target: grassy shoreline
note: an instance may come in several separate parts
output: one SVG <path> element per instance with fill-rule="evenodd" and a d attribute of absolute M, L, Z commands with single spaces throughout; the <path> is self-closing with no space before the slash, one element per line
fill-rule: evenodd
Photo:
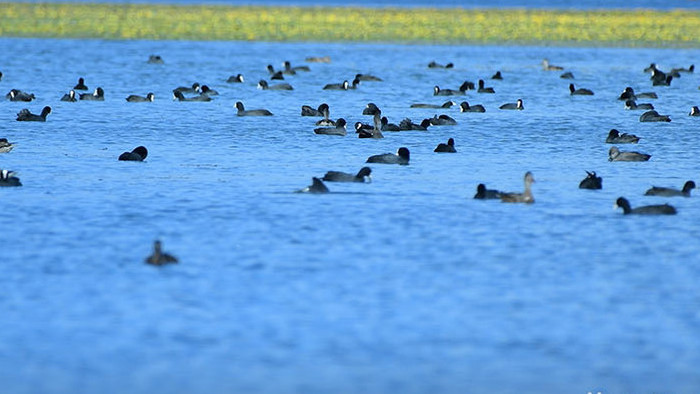
<path fill-rule="evenodd" d="M 0 37 L 79 38 L 173 40 L 205 40 L 357 42 L 508 44 L 585 45 L 637 47 L 700 47 L 700 36 L 692 33 L 700 31 L 700 11 L 675 10 L 669 11 L 645 10 L 597 10 L 575 11 L 570 10 L 379 8 L 221 6 L 134 4 L 20 3 L 0 3 Z"/>

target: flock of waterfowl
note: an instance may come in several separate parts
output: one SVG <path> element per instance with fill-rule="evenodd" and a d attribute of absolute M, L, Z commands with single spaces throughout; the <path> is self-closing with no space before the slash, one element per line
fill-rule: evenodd
<path fill-rule="evenodd" d="M 369 102 L 362 111 L 362 115 L 370 115 L 374 121 L 370 124 L 356 122 L 353 126 L 358 138 L 384 138 L 384 132 L 424 131 L 433 126 L 454 125 L 458 122 L 447 114 L 436 115 L 416 123 L 407 118 L 397 124 L 391 123 L 376 104 Z M 347 136 L 347 122 L 345 118 L 331 119 L 329 104 L 321 103 L 317 108 L 305 104 L 301 109 L 301 116 L 321 117 L 313 131 L 317 135 Z M 646 110 L 639 117 L 639 122 L 671 122 L 670 116 L 659 114 L 651 103 L 637 103 L 637 99 L 658 99 L 657 93 L 651 92 L 636 93 L 632 87 L 625 87 L 619 97 L 627 110 Z M 497 199 L 503 202 L 531 204 L 535 202 L 531 187 L 535 180 L 533 174 L 529 171 L 524 174 L 524 190 L 520 192 L 505 192 L 487 189 L 483 183 L 478 185 L 474 199 Z M 311 185 L 296 192 L 328 193 L 329 189 L 323 182 L 371 182 L 371 167 L 362 167 L 357 174 L 329 171 L 322 177 L 313 177 Z M 208 86 L 195 83 L 190 86 L 183 86 L 172 89 L 173 99 L 185 102 L 208 102 L 220 93 Z M 486 94 L 495 94 L 495 89 L 486 85 L 484 78 L 476 82 L 466 81 L 457 89 L 441 88 L 438 84 L 433 87 L 433 97 L 464 96 L 468 90 Z M 95 88 L 93 93 L 75 93 L 89 90 L 82 76 L 74 87 L 59 99 L 66 102 L 87 101 L 105 101 L 105 93 L 102 87 Z M 682 73 L 694 73 L 694 66 L 663 72 L 653 63 L 643 71 L 650 73 L 652 86 L 667 86 Z M 615 203 L 626 214 L 676 214 L 675 208 L 667 204 L 645 206 L 632 209 L 625 197 L 619 197 Z M 457 105 L 461 112 L 483 113 L 487 111 L 483 105 L 450 100 L 440 103 L 410 103 L 411 108 L 447 109 Z M 410 153 L 407 147 L 400 147 L 396 153 L 387 153 L 369 156 L 365 163 L 409 165 Z M 321 90 L 356 90 L 360 84 L 367 81 L 382 82 L 381 78 L 367 74 L 356 74 L 352 80 L 325 84 Z M 633 151 L 623 151 L 613 145 L 609 150 L 609 161 L 648 161 L 652 155 Z M 680 196 L 689 197 L 695 183 L 688 180 L 681 190 L 654 186 L 644 194 L 667 197 Z M 310 71 L 308 66 L 293 67 L 287 60 L 282 70 L 275 70 L 271 64 L 267 66 L 270 80 L 283 80 L 285 76 Z M 38 115 L 25 108 L 17 113 L 16 121 L 45 122 L 53 109 L 46 105 Z M 640 137 L 611 129 L 605 142 L 612 144 L 637 144 Z M 145 146 L 139 146 L 118 156 L 119 161 L 144 161 L 149 154 Z M 175 258 L 162 252 L 160 242 L 156 240 L 153 255 L 147 259 L 147 263 L 158 264 L 177 262 Z M 268 109 L 246 109 L 242 101 L 236 101 L 236 116 L 274 116 Z M 587 177 L 581 181 L 579 187 L 585 189 L 602 189 L 602 179 L 594 172 L 587 172 Z M 30 102 L 36 98 L 34 94 L 12 88 L 5 96 L 9 101 Z M 8 170 L 0 170 L 0 186 L 22 186 L 15 172 Z M 257 87 L 262 90 L 294 90 L 293 86 L 288 82 L 272 83 L 260 78 Z M 155 101 L 155 95 L 150 92 L 143 96 L 132 94 L 124 99 L 131 103 L 147 103 Z M 456 153 L 454 138 L 450 138 L 433 150 L 439 153 Z M 572 96 L 593 96 L 595 92 L 586 88 L 578 88 L 571 82 L 568 89 Z M 499 106 L 499 110 L 512 110 L 521 111 L 525 109 L 522 98 Z M 15 146 L 5 138 L 0 138 L 0 153 L 10 152 Z M 544 71 L 564 71 L 563 67 L 552 65 L 545 59 L 542 63 Z M 444 65 L 431 61 L 427 68 L 454 69 L 452 62 Z M 229 76 L 226 83 L 243 83 L 243 74 Z M 163 64 L 163 58 L 153 54 L 146 63 Z M 328 63 L 331 59 L 325 58 L 308 58 L 306 61 Z M 489 78 L 501 81 L 504 77 L 500 70 Z M 690 110 L 689 116 L 700 116 L 700 110 L 695 106 Z M 572 72 L 564 72 L 559 76 L 564 79 L 574 79 Z"/>

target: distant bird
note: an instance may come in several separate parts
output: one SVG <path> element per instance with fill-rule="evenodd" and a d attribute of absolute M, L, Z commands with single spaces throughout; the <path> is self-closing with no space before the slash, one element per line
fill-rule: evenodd
<path fill-rule="evenodd" d="M 651 110 L 642 114 L 639 119 L 640 122 L 671 122 L 670 116 L 666 115 L 660 115 L 657 111 L 653 110 Z"/>
<path fill-rule="evenodd" d="M 330 118 L 330 110 L 329 106 L 325 103 L 323 103 L 318 107 L 322 114 L 323 118 L 315 123 L 316 125 L 321 126 L 335 126 L 336 122 L 331 119 Z"/>
<path fill-rule="evenodd" d="M 64 94 L 60 100 L 60 101 L 67 102 L 76 102 L 77 100 L 75 96 L 75 94 L 76 94 L 74 90 L 70 90 L 67 94 Z"/>
<path fill-rule="evenodd" d="M 606 139 L 606 143 L 614 144 L 629 143 L 637 143 L 641 137 L 637 137 L 636 135 L 625 133 L 620 134 L 618 130 L 614 129 L 611 129 Z"/>
<path fill-rule="evenodd" d="M 244 78 L 242 74 L 238 73 L 240 74 L 228 76 L 229 77 L 226 82 L 229 83 L 242 83 L 244 82 Z"/>
<path fill-rule="evenodd" d="M 501 201 L 511 203 L 534 203 L 535 201 L 531 190 L 531 186 L 535 181 L 532 174 L 529 170 L 524 177 L 524 193 L 501 193 Z"/>
<path fill-rule="evenodd" d="M 393 132 L 397 131 L 401 131 L 401 127 L 393 123 L 389 123 L 388 118 L 384 116 L 381 119 L 381 131 L 389 131 Z"/>
<path fill-rule="evenodd" d="M 40 115 L 33 114 L 27 109 L 22 109 L 17 115 L 16 121 L 34 121 L 45 122 L 48 114 L 51 113 L 51 107 L 45 106 L 42 110 Z"/>
<path fill-rule="evenodd" d="M 493 80 L 503 80 L 503 78 L 501 72 L 502 71 L 498 71 L 490 78 Z"/>
<path fill-rule="evenodd" d="M 181 102 L 208 102 L 212 100 L 213 99 L 209 96 L 204 94 L 201 94 L 197 96 L 189 97 L 185 97 L 181 91 L 174 90 L 173 93 L 174 99 L 175 99 Z"/>
<path fill-rule="evenodd" d="M 428 68 L 429 68 L 450 69 L 454 67 L 454 64 L 452 63 L 451 62 L 444 65 L 434 62 L 436 61 L 432 61 L 428 64 Z"/>
<path fill-rule="evenodd" d="M 461 84 L 458 90 L 463 93 L 464 93 L 469 90 L 474 90 L 475 88 L 475 84 L 472 82 L 467 80 Z"/>
<path fill-rule="evenodd" d="M 430 127 L 431 123 L 430 119 L 423 119 L 420 124 L 414 124 L 410 118 L 405 118 L 400 122 L 399 126 L 400 130 L 405 131 L 413 130 L 418 131 L 427 131 L 428 127 Z"/>
<path fill-rule="evenodd" d="M 690 111 L 689 116 L 700 116 L 700 108 L 699 110 L 698 106 L 693 106 Z"/>
<path fill-rule="evenodd" d="M 562 67 L 553 65 L 549 63 L 548 59 L 543 59 L 542 62 L 543 69 L 546 71 L 560 71 L 565 69 Z"/>
<path fill-rule="evenodd" d="M 691 190 L 696 188 L 695 181 L 689 180 L 683 186 L 682 190 L 666 187 L 661 187 L 653 186 L 645 192 L 645 195 L 650 196 L 656 196 L 673 197 L 675 196 L 690 197 Z"/>
<path fill-rule="evenodd" d="M 673 81 L 673 77 L 672 75 L 668 75 L 658 70 L 654 70 L 652 73 L 652 77 L 651 78 L 653 87 L 654 86 L 670 86 L 672 79 Z"/>
<path fill-rule="evenodd" d="M 78 82 L 73 88 L 73 90 L 88 90 L 88 88 L 85 84 L 84 82 L 84 78 L 80 77 L 78 80 Z"/>
<path fill-rule="evenodd" d="M 692 64 L 687 68 L 682 68 L 684 67 L 676 68 L 672 68 L 670 72 L 670 74 L 678 74 L 682 72 L 687 73 L 693 73 L 694 71 L 694 64 Z"/>
<path fill-rule="evenodd" d="M 442 104 L 430 104 L 418 103 L 412 104 L 411 103 L 410 108 L 430 108 L 434 109 L 445 108 L 450 108 L 454 105 L 456 105 L 457 104 L 453 101 L 447 101 Z"/>
<path fill-rule="evenodd" d="M 455 144 L 455 142 L 453 138 L 449 138 L 447 142 L 448 143 L 442 143 L 438 144 L 436 148 L 435 147 L 434 152 L 443 153 L 456 153 Z"/>
<path fill-rule="evenodd" d="M 379 139 L 384 137 L 381 131 L 381 111 L 377 109 L 374 113 L 373 120 L 374 125 L 372 129 L 363 128 L 357 129 L 356 127 L 356 131 L 358 134 L 358 138 L 366 138 Z"/>
<path fill-rule="evenodd" d="M 460 112 L 471 112 L 484 113 L 485 109 L 483 105 L 479 104 L 471 106 L 468 102 L 464 101 L 460 104 Z"/>
<path fill-rule="evenodd" d="M 398 149 L 397 154 L 388 153 L 370 156 L 366 161 L 368 163 L 396 164 L 403 165 L 408 165 L 410 158 L 410 153 L 407 147 L 402 147 Z"/>
<path fill-rule="evenodd" d="M 326 127 L 321 127 L 314 129 L 314 133 L 316 134 L 329 135 L 344 136 L 347 134 L 346 127 L 346 120 L 342 118 L 339 118 L 334 126 Z"/>
<path fill-rule="evenodd" d="M 614 146 L 609 149 L 609 161 L 631 161 L 635 162 L 644 161 L 648 161 L 652 155 L 631 151 L 626 151 L 622 152 L 616 147 Z"/>
<path fill-rule="evenodd" d="M 642 70 L 644 71 L 642 72 L 647 73 L 652 72 L 657 69 L 657 67 L 655 63 L 650 63 L 650 65 Z"/>
<path fill-rule="evenodd" d="M 260 80 L 258 84 L 258 88 L 262 90 L 293 90 L 293 87 L 288 83 L 281 83 L 273 85 L 268 85 L 268 83 L 264 80 Z"/>
<path fill-rule="evenodd" d="M 313 176 L 311 185 L 304 188 L 296 191 L 298 193 L 303 193 L 320 194 L 329 193 L 329 189 L 325 185 L 322 180 Z"/>
<path fill-rule="evenodd" d="M 485 84 L 484 80 L 480 79 L 479 81 L 478 79 L 478 86 L 477 93 L 495 93 L 494 89 L 491 87 L 486 87 L 484 86 Z"/>
<path fill-rule="evenodd" d="M 433 95 L 436 96 L 443 96 L 458 95 L 462 95 L 465 93 L 461 90 L 443 89 L 436 85 L 433 90 Z"/>
<path fill-rule="evenodd" d="M 506 110 L 523 110 L 524 108 L 522 99 L 518 99 L 516 103 L 507 103 L 500 106 L 499 109 Z"/>
<path fill-rule="evenodd" d="M 371 102 L 365 106 L 365 107 L 362 112 L 363 115 L 373 115 L 377 113 L 381 113 L 381 111 L 377 105 Z"/>
<path fill-rule="evenodd" d="M 141 161 L 145 160 L 148 154 L 147 149 L 143 146 L 139 146 L 135 148 L 130 152 L 123 152 L 118 158 L 119 161 Z"/>
<path fill-rule="evenodd" d="M 313 63 L 329 63 L 331 62 L 331 58 L 329 56 L 315 57 L 311 56 L 313 57 L 307 57 L 306 56 L 305 61 Z"/>
<path fill-rule="evenodd" d="M 127 102 L 153 102 L 155 97 L 153 93 L 149 92 L 144 98 L 144 96 L 134 95 L 129 95 L 126 99 Z"/>
<path fill-rule="evenodd" d="M 306 105 L 302 105 L 301 112 L 301 116 L 310 116 L 319 117 L 317 116 L 323 117 L 324 115 L 323 108 L 328 105 L 324 103 L 323 103 L 318 106 L 318 109 L 314 109 L 313 107 Z"/>
<path fill-rule="evenodd" d="M 284 79 L 283 72 L 281 71 L 276 71 L 271 64 L 266 67 L 270 75 L 270 79 L 273 80 L 282 80 Z"/>
<path fill-rule="evenodd" d="M 373 75 L 369 74 L 356 74 L 355 78 L 356 78 L 360 81 L 383 81 L 382 79 Z"/>
<path fill-rule="evenodd" d="M 631 214 L 648 215 L 674 215 L 677 213 L 676 209 L 672 206 L 668 204 L 658 205 L 650 205 L 639 207 L 632 209 L 629 204 L 628 200 L 623 197 L 619 197 L 616 201 L 615 208 L 622 208 L 625 215 Z"/>
<path fill-rule="evenodd" d="M 79 96 L 80 100 L 85 101 L 104 101 L 104 91 L 101 87 L 97 87 L 93 93 L 92 94 L 84 93 L 80 94 Z"/>
<path fill-rule="evenodd" d="M 160 240 L 156 240 L 154 243 L 154 250 L 152 254 L 145 259 L 145 263 L 159 266 L 172 263 L 178 263 L 178 259 L 171 255 L 162 251 L 162 245 Z"/>
<path fill-rule="evenodd" d="M 485 184 L 481 183 L 477 185 L 477 192 L 474 196 L 474 199 L 500 199 L 503 193 L 497 190 L 489 189 L 486 188 Z"/>
<path fill-rule="evenodd" d="M 349 88 L 349 81 L 345 80 L 341 83 L 326 84 L 323 88 L 323 90 L 348 90 Z"/>
<path fill-rule="evenodd" d="M 204 95 L 213 96 L 219 95 L 219 92 L 213 89 L 212 89 L 207 85 L 202 85 L 200 89 L 200 95 Z"/>
<path fill-rule="evenodd" d="M 560 75 L 561 80 L 562 79 L 575 79 L 574 74 L 570 72 L 565 72 Z"/>
<path fill-rule="evenodd" d="M 1 71 L 0 74 L 0 80 L 2 80 L 3 73 Z"/>
<path fill-rule="evenodd" d="M 283 65 L 285 71 L 289 71 L 290 70 L 296 72 L 309 72 L 310 68 L 307 66 L 298 66 L 292 67 L 290 61 L 284 61 Z"/>
<path fill-rule="evenodd" d="M 582 180 L 579 185 L 579 189 L 588 189 L 595 190 L 602 189 L 602 178 L 596 175 L 595 171 L 592 172 L 586 171 L 587 177 Z"/>
<path fill-rule="evenodd" d="M 270 111 L 266 109 L 247 110 L 246 111 L 242 102 L 238 101 L 235 105 L 237 109 L 237 116 L 271 116 L 273 115 Z"/>
<path fill-rule="evenodd" d="M 0 138 L 0 153 L 6 153 L 11 151 L 14 147 L 14 143 L 9 142 L 6 138 Z"/>
<path fill-rule="evenodd" d="M 570 95 L 594 95 L 594 92 L 589 89 L 583 88 L 576 89 L 574 84 L 569 84 Z"/>
<path fill-rule="evenodd" d="M 164 64 L 164 61 L 160 55 L 149 55 L 149 57 L 147 61 L 148 64 Z"/>
<path fill-rule="evenodd" d="M 31 93 L 24 92 L 20 90 L 16 89 L 12 89 L 6 94 L 6 98 L 10 100 L 11 101 L 17 102 L 21 101 L 22 102 L 31 102 L 34 98 L 35 100 L 35 95 Z"/>
<path fill-rule="evenodd" d="M 429 119 L 430 120 L 430 124 L 434 126 L 453 125 L 457 125 L 457 121 L 449 116 L 445 114 L 438 115 L 440 116 L 435 115 L 434 117 Z"/>
<path fill-rule="evenodd" d="M 357 174 L 352 174 L 343 172 L 335 171 L 328 171 L 321 180 L 331 182 L 344 182 L 367 183 L 371 182 L 371 169 L 368 167 L 362 167 Z"/>
<path fill-rule="evenodd" d="M 22 186 L 20 179 L 16 176 L 16 172 L 7 170 L 0 170 L 0 187 L 11 187 Z"/>
<path fill-rule="evenodd" d="M 637 104 L 634 100 L 630 99 L 625 102 L 625 109 L 630 110 L 653 110 L 654 108 L 653 104 L 647 103 L 643 103 Z"/>
<path fill-rule="evenodd" d="M 659 96 L 654 92 L 645 92 L 636 94 L 633 89 L 634 88 L 627 86 L 617 99 L 625 101 L 628 100 L 636 100 L 639 98 L 648 98 L 655 99 Z"/>
<path fill-rule="evenodd" d="M 200 93 L 200 84 L 196 82 L 194 83 L 193 83 L 191 87 L 187 87 L 183 86 L 178 87 L 173 90 L 174 92 L 176 91 L 180 92 L 184 94 L 189 94 Z"/>

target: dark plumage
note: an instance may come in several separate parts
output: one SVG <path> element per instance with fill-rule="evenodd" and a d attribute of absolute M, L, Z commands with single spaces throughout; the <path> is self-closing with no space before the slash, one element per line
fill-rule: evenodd
<path fill-rule="evenodd" d="M 586 171 L 587 177 L 580 182 L 579 187 L 581 189 L 588 189 L 595 190 L 602 189 L 602 178 L 597 176 L 595 171 L 591 172 Z"/>
<path fill-rule="evenodd" d="M 651 110 L 642 114 L 639 119 L 640 122 L 671 122 L 670 116 L 666 115 L 660 115 L 657 111 L 653 110 Z"/>
<path fill-rule="evenodd" d="M 271 116 L 273 115 L 270 111 L 266 109 L 247 110 L 246 111 L 242 102 L 238 101 L 235 105 L 237 109 L 237 116 Z"/>
<path fill-rule="evenodd" d="M 298 193 L 304 193 L 319 194 L 328 193 L 329 189 L 325 185 L 322 180 L 313 176 L 311 185 L 304 188 L 296 191 Z"/>
<path fill-rule="evenodd" d="M 454 64 L 452 63 L 451 62 L 444 65 L 434 62 L 436 61 L 432 61 L 428 64 L 428 68 L 429 68 L 450 69 L 454 67 Z"/>
<path fill-rule="evenodd" d="M 153 102 L 155 97 L 153 93 L 149 92 L 144 98 L 144 96 L 134 95 L 129 95 L 126 99 L 127 102 Z"/>
<path fill-rule="evenodd" d="M 10 101 L 21 102 L 31 102 L 34 98 L 35 100 L 35 95 L 31 93 L 24 92 L 20 90 L 16 89 L 12 89 L 6 94 L 6 98 L 10 100 Z"/>
<path fill-rule="evenodd" d="M 314 134 L 329 135 L 344 136 L 347 134 L 346 127 L 346 120 L 343 118 L 339 118 L 334 126 L 328 127 L 321 127 L 314 129 Z"/>
<path fill-rule="evenodd" d="M 281 83 L 273 85 L 269 85 L 266 80 L 260 80 L 258 84 L 258 88 L 262 90 L 293 90 L 293 87 L 288 83 Z"/>
<path fill-rule="evenodd" d="M 443 153 L 456 153 L 455 144 L 455 142 L 453 138 L 449 138 L 447 142 L 448 143 L 442 143 L 438 144 L 436 148 L 435 147 L 434 152 Z"/>
<path fill-rule="evenodd" d="M 653 104 L 647 103 L 643 103 L 637 104 L 634 100 L 630 99 L 625 102 L 625 109 L 630 110 L 653 110 L 654 108 Z"/>
<path fill-rule="evenodd" d="M 83 93 L 79 95 L 79 99 L 83 101 L 104 101 L 104 91 L 101 87 L 97 87 L 93 93 L 91 93 L 93 94 Z"/>
<path fill-rule="evenodd" d="M 486 112 L 484 106 L 480 104 L 474 105 L 470 105 L 468 102 L 464 101 L 460 104 L 460 112 L 471 112 L 482 113 Z"/>
<path fill-rule="evenodd" d="M 242 83 L 244 82 L 244 78 L 242 74 L 238 73 L 240 74 L 228 76 L 229 77 L 226 82 L 229 83 Z"/>
<path fill-rule="evenodd" d="M 153 254 L 149 256 L 145 259 L 145 263 L 159 266 L 172 263 L 178 263 L 178 259 L 171 255 L 162 251 L 162 246 L 161 241 L 157 240 L 154 243 L 154 249 Z"/>
<path fill-rule="evenodd" d="M 480 79 L 479 81 L 478 79 L 478 86 L 477 93 L 495 93 L 494 89 L 491 87 L 485 87 L 485 83 L 484 80 Z"/>
<path fill-rule="evenodd" d="M 636 143 L 641 139 L 635 135 L 626 133 L 620 134 L 618 130 L 614 129 L 611 129 L 606 139 L 606 143 L 614 144 L 627 143 Z"/>
<path fill-rule="evenodd" d="M 147 149 L 143 146 L 139 146 L 135 148 L 130 152 L 123 152 L 118 158 L 119 161 L 143 161 L 147 157 L 148 153 Z"/>
<path fill-rule="evenodd" d="M 434 86 L 434 91 L 433 95 L 436 96 L 442 96 L 459 95 L 463 95 L 464 93 L 463 91 L 459 90 L 445 89 L 441 89 L 438 85 Z"/>
<path fill-rule="evenodd" d="M 368 163 L 397 164 L 402 165 L 408 165 L 410 158 L 410 153 L 407 147 L 402 147 L 398 149 L 397 154 L 388 153 L 377 155 L 370 156 L 366 161 Z"/>
<path fill-rule="evenodd" d="M 500 106 L 499 109 L 506 110 L 523 110 L 524 108 L 522 99 L 518 99 L 516 103 L 507 103 Z"/>
<path fill-rule="evenodd" d="M 14 143 L 9 142 L 6 138 L 0 138 L 0 153 L 6 153 L 11 151 L 14 147 Z"/>
<path fill-rule="evenodd" d="M 582 88 L 576 89 L 573 83 L 569 85 L 570 95 L 594 95 L 594 92 L 589 89 Z"/>
<path fill-rule="evenodd" d="M 88 88 L 85 84 L 84 82 L 84 78 L 80 77 L 78 80 L 78 82 L 73 88 L 73 90 L 88 90 Z"/>
<path fill-rule="evenodd" d="M 457 124 L 456 120 L 445 114 L 438 115 L 440 116 L 435 115 L 434 117 L 429 119 L 431 125 L 435 126 L 452 125 L 457 125 Z"/>
<path fill-rule="evenodd" d="M 474 199 L 500 199 L 502 194 L 499 190 L 487 189 L 485 185 L 482 183 L 477 186 L 477 192 L 474 196 Z"/>
<path fill-rule="evenodd" d="M 430 104 L 418 103 L 412 104 L 411 103 L 410 108 L 430 108 L 434 109 L 445 108 L 450 108 L 454 105 L 457 104 L 453 101 L 447 101 L 442 104 Z"/>
<path fill-rule="evenodd" d="M 48 114 L 51 113 L 51 107 L 45 106 L 42 110 L 40 115 L 33 114 L 27 109 L 22 109 L 17 115 L 16 121 L 34 121 L 45 122 Z"/>
<path fill-rule="evenodd" d="M 149 59 L 147 60 L 147 64 L 164 64 L 164 61 L 160 55 L 149 55 Z"/>
<path fill-rule="evenodd" d="M 371 169 L 368 167 L 362 167 L 357 174 L 352 174 L 343 172 L 335 171 L 328 171 L 321 180 L 331 182 L 354 182 L 358 183 L 371 182 Z"/>
<path fill-rule="evenodd" d="M 15 171 L 4 170 L 0 170 L 0 187 L 11 187 L 22 186 L 20 179 L 16 175 Z"/>
<path fill-rule="evenodd" d="M 627 199 L 623 197 L 619 197 L 616 201 L 615 208 L 622 208 L 625 215 L 631 214 L 648 215 L 674 215 L 677 213 L 676 209 L 672 206 L 668 204 L 658 205 L 651 205 L 639 207 L 632 209 Z"/>
<path fill-rule="evenodd" d="M 173 91 L 173 95 L 175 99 L 181 102 L 208 102 L 212 100 L 213 99 L 209 96 L 204 94 L 201 94 L 197 96 L 189 97 L 185 97 L 182 92 L 178 91 Z"/>
<path fill-rule="evenodd" d="M 661 187 L 653 186 L 645 192 L 645 195 L 650 196 L 657 196 L 672 197 L 677 196 L 690 197 L 690 193 L 692 189 L 696 188 L 695 181 L 689 180 L 683 186 L 682 190 L 666 187 Z"/>
<path fill-rule="evenodd" d="M 67 102 L 75 102 L 77 101 L 74 90 L 70 90 L 67 94 L 64 94 L 60 100 L 60 101 Z"/>
<path fill-rule="evenodd" d="M 493 80 L 503 80 L 503 78 L 501 72 L 502 71 L 498 71 L 490 78 Z"/>
<path fill-rule="evenodd" d="M 641 161 L 648 161 L 652 155 L 631 151 L 622 152 L 616 147 L 614 146 L 609 149 L 609 161 L 632 161 L 636 162 Z"/>
<path fill-rule="evenodd" d="M 698 106 L 693 106 L 690 111 L 689 116 L 700 116 L 700 108 L 699 110 Z"/>
<path fill-rule="evenodd" d="M 200 84 L 196 82 L 194 83 L 193 83 L 191 87 L 187 87 L 183 86 L 175 88 L 173 91 L 177 91 L 182 93 L 185 94 L 185 93 L 190 94 L 199 93 L 200 91 Z"/>

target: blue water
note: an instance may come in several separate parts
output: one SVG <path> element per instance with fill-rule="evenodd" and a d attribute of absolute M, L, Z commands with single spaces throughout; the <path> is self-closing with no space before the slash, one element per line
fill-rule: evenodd
<path fill-rule="evenodd" d="M 688 178 L 698 180 L 699 119 L 687 116 L 691 106 L 700 104 L 698 74 L 685 74 L 669 87 L 653 87 L 641 69 L 656 61 L 662 69 L 688 66 L 699 58 L 700 50 L 208 42 L 99 41 L 0 39 L 4 54 L 0 94 L 16 88 L 37 94 L 34 103 L 0 102 L 0 135 L 18 144 L 12 152 L 0 154 L 0 168 L 18 171 L 24 187 L 1 189 L 0 378 L 4 393 L 388 393 L 521 393 L 562 392 L 695 393 L 700 386 L 699 197 L 669 199 L 642 195 L 651 185 L 680 187 Z M 330 104 L 332 118 L 369 122 L 360 111 L 371 100 L 394 122 L 446 113 L 458 120 L 458 126 L 433 127 L 427 132 L 386 133 L 382 141 L 314 135 L 314 118 L 299 116 L 301 105 Z M 373 165 L 372 184 L 328 184 L 330 195 L 293 194 L 329 169 L 356 172 L 369 155 L 394 151 L 404 145 L 412 152 L 410 166 Z M 443 103 L 431 94 L 433 85 L 455 89 L 464 81 L 487 77 L 501 69 L 504 81 L 487 81 L 497 92 L 456 98 L 487 107 L 485 114 L 407 108 L 413 102 Z M 331 64 L 310 64 L 311 72 L 288 77 L 292 92 L 261 91 L 254 88 L 268 63 L 301 65 L 306 56 L 331 56 Z M 653 154 L 647 163 L 608 163 L 605 137 L 612 127 L 642 136 L 640 144 L 619 147 Z M 477 183 L 508 191 L 521 191 L 524 171 L 533 171 L 535 205 L 513 205 L 472 199 Z M 626 111 L 616 97 L 627 86 L 660 94 L 653 104 L 671 123 L 639 123 L 640 111 Z M 618 196 L 626 196 L 633 206 L 670 201 L 679 211 L 672 217 L 628 217 L 611 207 Z M 210 103 L 172 102 L 170 89 L 199 81 L 222 93 Z M 107 94 L 104 102 L 63 103 L 58 100 L 82 75 L 91 89 L 101 85 Z M 543 57 L 574 72 L 576 85 L 596 91 L 593 97 L 570 97 L 567 80 L 540 68 Z M 160 268 L 143 264 L 156 237 L 182 263 Z M 322 85 L 349 79 L 358 72 L 379 75 L 385 82 L 363 82 L 357 91 L 327 92 Z M 16 122 L 13 115 L 24 107 L 38 113 L 45 104 L 54 107 L 46 123 Z M 147 145 L 150 154 L 144 163 L 117 162 L 117 155 L 138 145 Z M 276 115 L 268 118 L 236 117 L 233 105 L 239 99 L 249 108 L 268 108 Z M 578 190 L 586 170 L 594 170 L 604 178 L 602 191 Z M 458 154 L 435 154 L 434 146 L 454 136 Z M 157 96 L 154 103 L 125 103 L 126 95 L 152 92 Z M 525 111 L 499 111 L 499 104 L 523 98 Z M 457 65 L 453 70 L 428 70 L 430 60 Z M 227 76 L 241 72 L 245 84 L 226 84 Z M 145 64 L 149 54 L 162 55 L 165 65 Z"/>

